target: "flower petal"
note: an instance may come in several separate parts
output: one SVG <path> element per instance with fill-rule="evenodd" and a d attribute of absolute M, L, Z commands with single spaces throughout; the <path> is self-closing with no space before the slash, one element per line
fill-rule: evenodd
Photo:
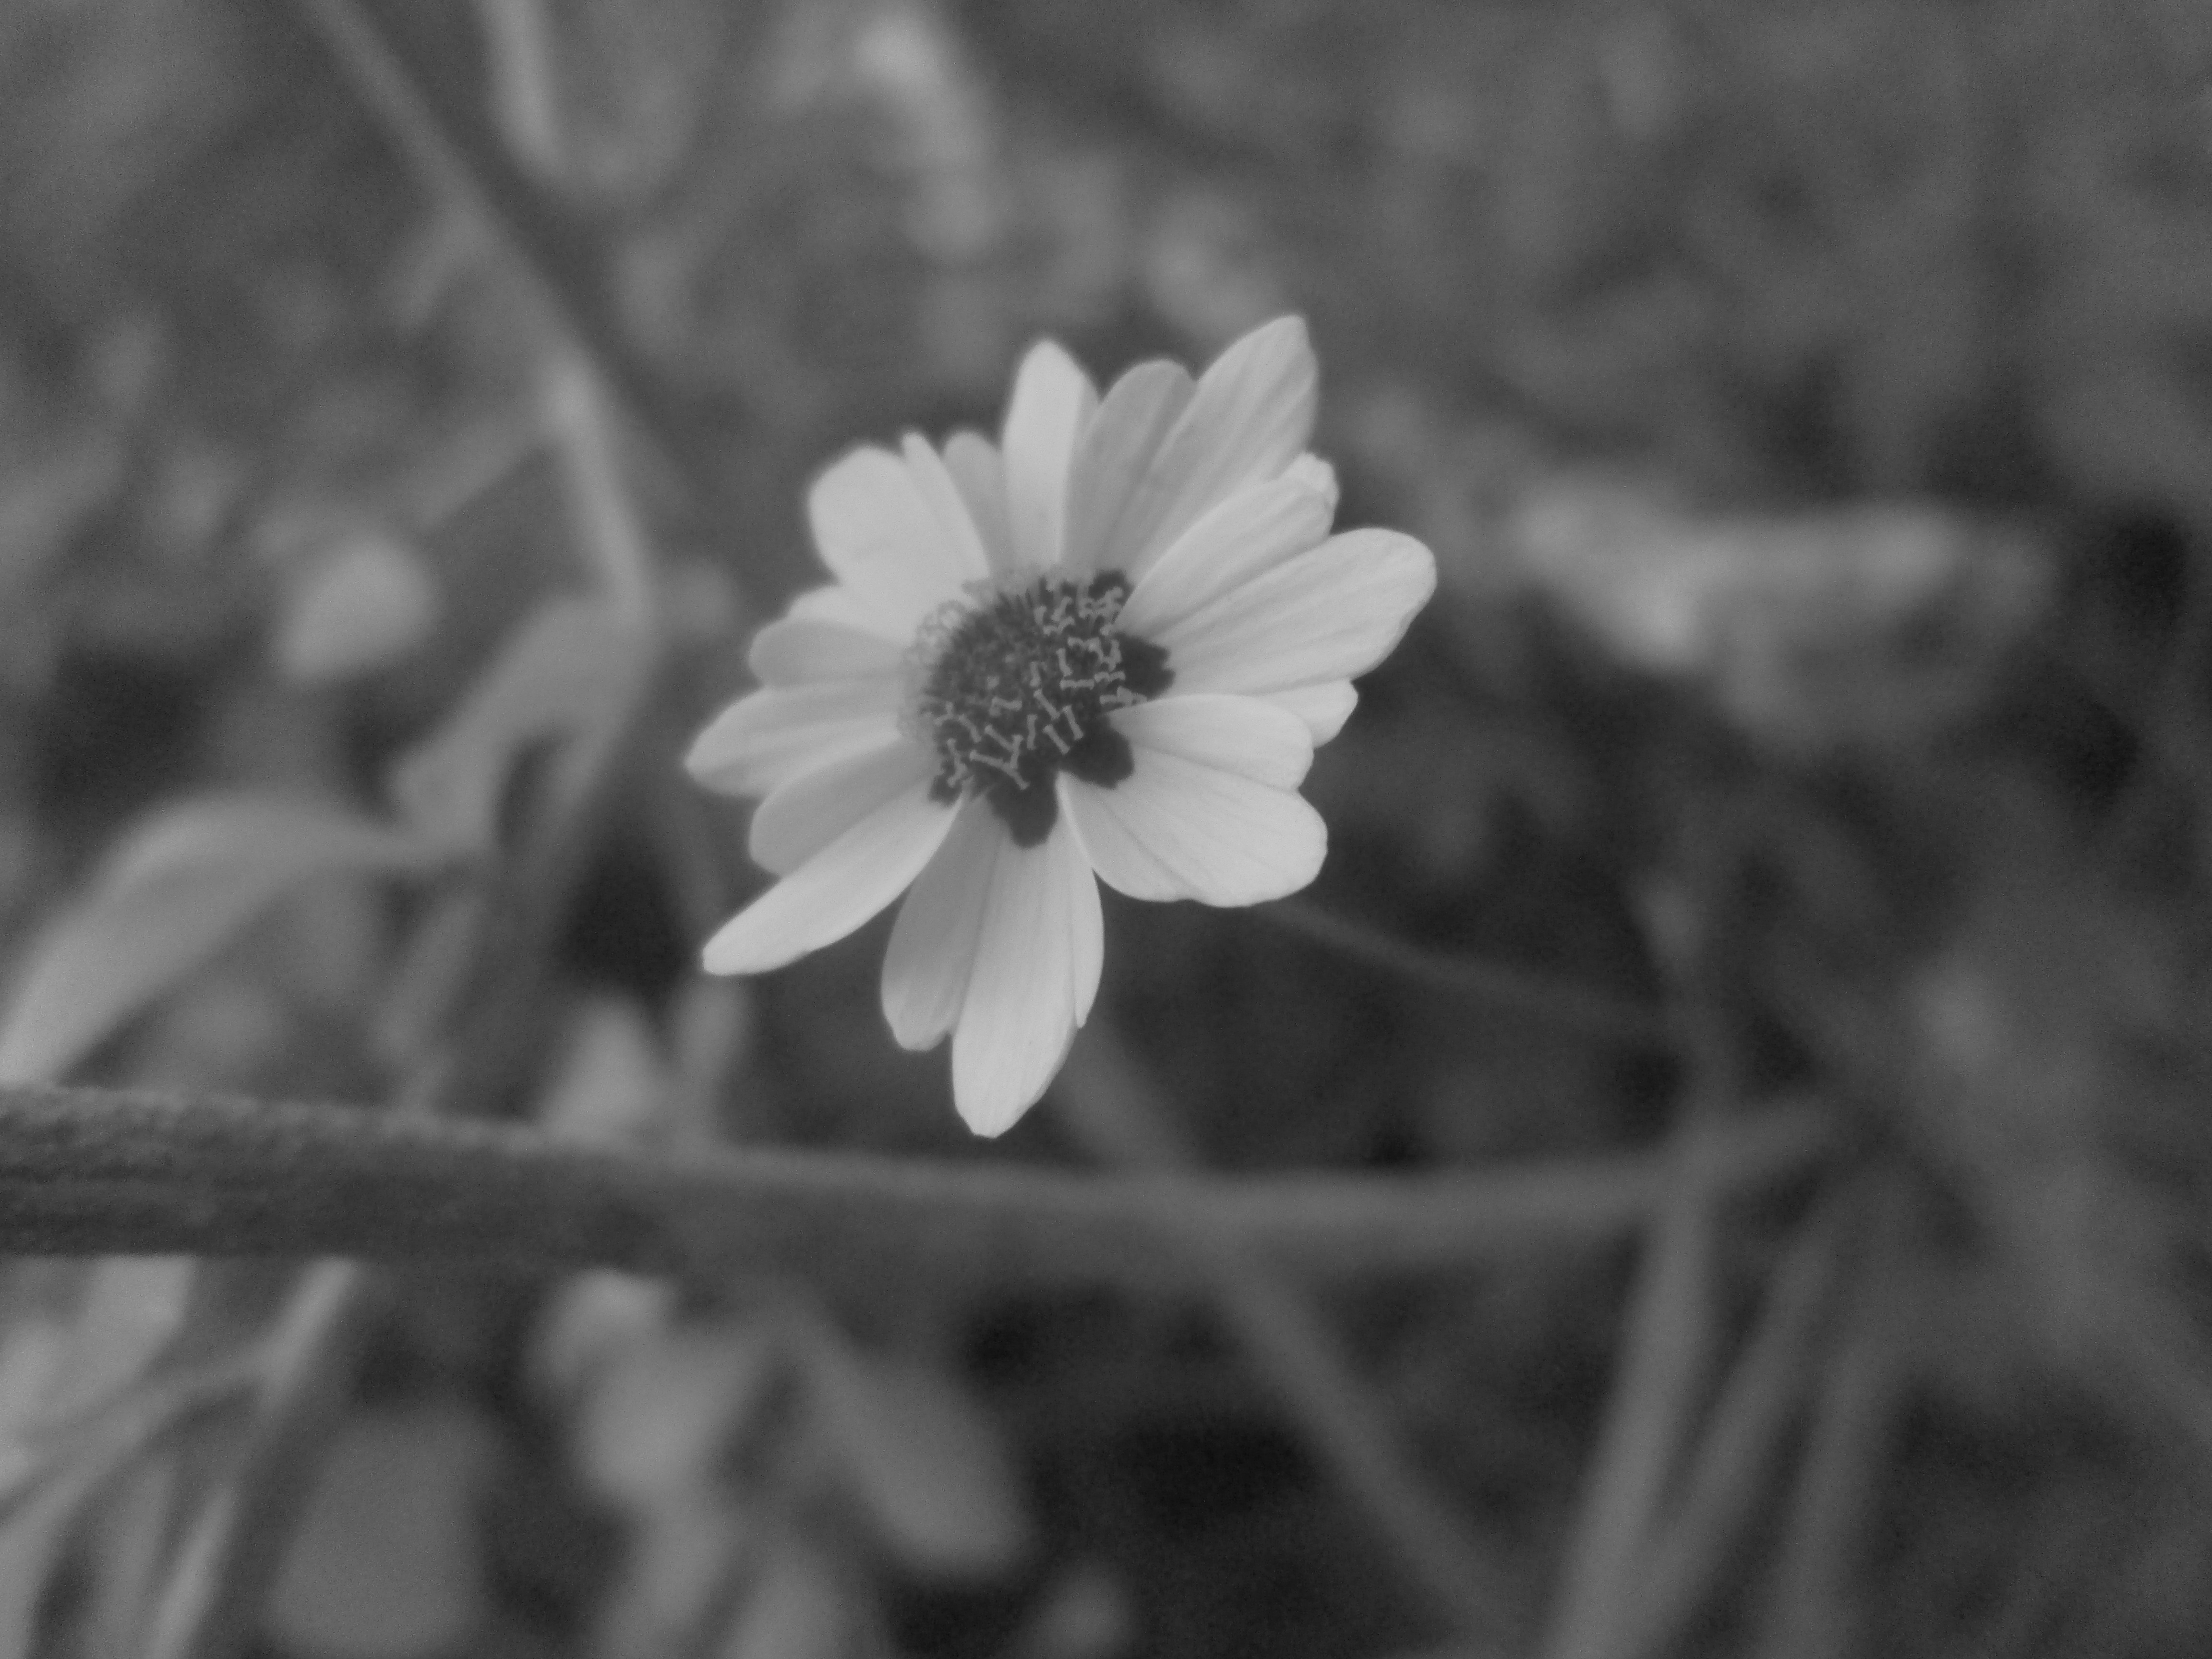
<path fill-rule="evenodd" d="M 1168 651 L 1176 690 L 1269 693 L 1352 678 L 1369 670 L 1392 649 L 1435 586 L 1435 561 L 1421 543 L 1397 532 L 1370 528 L 1339 535 L 1145 636 Z"/>
<path fill-rule="evenodd" d="M 885 1016 L 896 1042 L 911 1050 L 930 1048 L 954 1027 L 966 994 L 999 854 L 1009 838 L 1003 824 L 985 802 L 971 799 L 959 809 L 951 831 L 907 895 L 894 926 L 882 969 L 882 999 Z"/>
<path fill-rule="evenodd" d="M 1154 755 L 1170 755 L 1279 789 L 1296 788 L 1311 767 L 1312 750 L 1301 723 L 1295 723 L 1259 698 L 1216 693 L 1169 696 L 1114 712 L 1111 723 L 1135 748 Z"/>
<path fill-rule="evenodd" d="M 1314 746 L 1317 748 L 1336 737 L 1357 705 L 1358 692 L 1349 680 L 1334 680 L 1267 694 L 1264 700 L 1297 716 L 1306 723 Z"/>
<path fill-rule="evenodd" d="M 934 759 L 928 749 L 902 734 L 890 742 L 827 764 L 811 767 L 779 785 L 753 812 L 747 846 L 754 862 L 778 875 L 789 873 L 897 794 L 929 780 Z"/>
<path fill-rule="evenodd" d="M 1194 523 L 1136 584 L 1117 619 L 1118 629 L 1152 640 L 1176 618 L 1184 617 L 1288 559 L 1317 547 L 1328 536 L 1333 501 L 1305 477 L 1286 476 L 1237 491 Z"/>
<path fill-rule="evenodd" d="M 912 639 L 911 630 L 886 622 L 857 601 L 849 589 L 834 582 L 797 594 L 787 609 L 787 617 L 831 623 L 890 641 L 903 650 Z"/>
<path fill-rule="evenodd" d="M 823 560 L 858 605 L 885 631 L 904 636 L 944 602 L 958 597 L 964 584 L 988 575 L 988 569 L 969 547 L 946 532 L 925 489 L 904 458 L 872 446 L 854 450 L 835 463 L 813 484 L 808 498 L 809 520 Z"/>
<path fill-rule="evenodd" d="M 1116 713 L 1113 722 L 1133 745 L 1135 770 L 1119 784 L 1103 788 L 1063 778 L 1061 802 L 1094 869 L 1107 884 L 1133 897 L 1153 900 L 1189 898 L 1216 905 L 1243 905 L 1282 896 L 1311 882 L 1326 853 L 1327 830 L 1317 813 L 1295 791 L 1312 756 L 1305 724 L 1293 714 L 1253 698 L 1172 696 Z"/>
<path fill-rule="evenodd" d="M 964 1121 L 978 1135 L 995 1136 L 1012 1126 L 1047 1087 L 1095 999 L 1103 957 L 1103 921 L 1096 880 L 1074 836 L 1060 827 L 1034 848 L 1022 848 L 1003 837 L 994 863 L 972 968 L 953 1040 L 952 1066 L 955 1103 Z"/>
<path fill-rule="evenodd" d="M 1006 473 L 996 446 L 975 431 L 964 430 L 954 433 L 945 445 L 944 458 L 981 536 L 991 568 L 994 573 L 1012 570 L 1014 562 L 1006 498 Z"/>
<path fill-rule="evenodd" d="M 949 832 L 954 815 L 951 807 L 931 800 L 926 789 L 917 787 L 902 793 L 836 837 L 811 859 L 780 880 L 721 928 L 706 945 L 702 960 L 708 973 L 747 974 L 768 971 L 852 933 L 893 901 L 918 875 Z"/>
<path fill-rule="evenodd" d="M 1120 377 L 1105 395 L 1078 449 L 1071 469 L 1063 564 L 1081 574 L 1112 566 L 1116 552 L 1129 543 L 1122 525 L 1163 441 L 1190 402 L 1195 387 L 1188 374 L 1174 362 L 1157 361 L 1137 365 Z"/>
<path fill-rule="evenodd" d="M 988 574 L 993 568 L 983 540 L 961 489 L 936 449 L 920 435 L 909 432 L 902 441 L 902 453 L 918 489 L 929 507 L 939 529 L 962 568 L 973 572 L 970 581 Z"/>
<path fill-rule="evenodd" d="M 1340 487 L 1334 466 L 1322 458 L 1309 452 L 1299 456 L 1286 468 L 1283 476 L 1299 478 L 1326 496 L 1332 519 L 1340 498 Z"/>
<path fill-rule="evenodd" d="M 756 632 L 748 650 L 747 663 L 754 675 L 767 685 L 791 685 L 844 679 L 895 677 L 902 671 L 905 648 L 881 635 L 840 622 L 794 614 L 768 623 Z"/>
<path fill-rule="evenodd" d="M 696 738 L 684 760 L 692 777 L 710 789 L 737 795 L 762 795 L 802 771 L 886 744 L 898 735 L 898 714 L 905 692 L 898 678 L 837 680 L 803 686 L 771 686 L 755 690 L 730 705 Z"/>
<path fill-rule="evenodd" d="M 1017 566 L 1040 569 L 1058 562 L 1062 547 L 1070 466 L 1082 433 L 1097 404 L 1097 392 L 1082 368 L 1057 343 L 1044 340 L 1031 348 L 1020 366 L 1004 423 L 1001 441 L 1012 544 Z"/>
<path fill-rule="evenodd" d="M 1127 541 L 1106 561 L 1133 580 L 1140 577 L 1180 534 L 1212 507 L 1247 484 L 1275 477 L 1303 453 L 1313 428 L 1319 376 L 1303 319 L 1287 316 L 1258 328 L 1231 344 L 1202 375 L 1192 401 L 1161 445 L 1143 492 L 1121 526 Z"/>

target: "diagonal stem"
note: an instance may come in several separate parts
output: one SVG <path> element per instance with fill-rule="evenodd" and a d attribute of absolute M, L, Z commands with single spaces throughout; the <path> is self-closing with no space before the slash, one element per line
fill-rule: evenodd
<path fill-rule="evenodd" d="M 1886 1270 L 1895 1264 L 1893 1214 L 1878 1215 L 1874 1247 L 1855 1276 L 1848 1313 L 1832 1340 L 1822 1388 L 1784 1521 L 1782 1548 L 1771 1571 L 1764 1613 L 1750 1651 L 1776 1659 L 1837 1659 L 1856 1650 L 1857 1617 L 1853 1589 L 1869 1514 L 1875 1503 L 1885 1464 L 1883 1441 L 1893 1419 L 1901 1356 Z"/>
<path fill-rule="evenodd" d="M 1847 1188 L 1830 1195 L 1802 1225 L 1773 1275 L 1761 1316 L 1718 1396 L 1676 1501 L 1656 1534 L 1642 1566 L 1635 1626 L 1623 1645 L 1627 1655 L 1656 1656 L 1674 1650 L 1739 1543 L 1780 1459 L 1790 1429 L 1798 1418 L 1808 1369 L 1862 1206 L 1850 1200 L 1863 1189 Z"/>
<path fill-rule="evenodd" d="M 293 0 L 294 7 L 400 155 L 441 203 L 477 230 L 559 339 L 589 362 L 665 455 L 682 462 L 691 452 L 691 441 L 660 386 L 629 349 L 604 285 L 578 249 L 563 249 L 564 232 L 516 168 L 483 143 L 466 140 L 424 91 L 386 38 L 355 0 Z"/>
<path fill-rule="evenodd" d="M 1544 1650 L 1550 1659 L 1610 1659 L 1630 1620 L 1639 1563 L 1695 1411 L 1711 1346 L 1711 1282 L 1717 1225 L 1711 1185 L 1698 1167 L 1707 1151 L 1692 1122 L 1680 1133 L 1676 1156 L 1679 1176 L 1668 1198 L 1654 1218 L 1632 1293 L 1625 1347 L 1565 1568 L 1556 1619 Z"/>
<path fill-rule="evenodd" d="M 554 258 L 555 229 L 499 158 L 458 137 L 352 0 L 298 0 L 305 19 L 407 160 L 504 259 L 553 339 L 548 413 L 585 547 L 610 600 L 638 627 L 641 662 L 650 660 L 650 556 L 629 509 L 597 387 L 615 386 L 672 453 L 681 430 L 665 417 L 656 389 L 623 349 L 605 296 Z M 237 1460 L 193 1519 L 152 1613 L 149 1659 L 214 1659 L 236 1651 L 250 1633 L 330 1432 L 350 1392 L 354 1362 L 374 1310 L 378 1280 L 359 1263 L 322 1262 L 303 1275 L 277 1324 L 251 1425 Z M 487 1071 L 500 1074 L 541 988 L 544 946 L 609 803 L 623 734 L 647 708 L 651 674 L 640 672 L 585 751 L 579 790 L 541 826 L 527 853 L 504 878 L 472 941 L 477 973 L 456 983 L 447 1019 L 459 1032 L 448 1052 L 418 1063 L 404 1094 L 409 1103 L 436 1115 L 474 1099 Z M 103 1194 L 111 1205 L 143 1196 L 127 1182 Z"/>
<path fill-rule="evenodd" d="M 365 1339 L 375 1305 L 367 1270 L 356 1264 L 323 1261 L 307 1271 L 272 1334 L 255 1401 L 255 1419 L 237 1463 L 226 1472 L 186 1534 L 153 1610 L 145 1650 L 146 1659 L 210 1659 L 239 1650 L 250 1635 L 290 1539 L 289 1526 L 274 1523 L 295 1514 L 307 1498 L 328 1428 L 340 1414 L 351 1388 L 352 1358 Z"/>
<path fill-rule="evenodd" d="M 1537 970 L 1429 950 L 1295 897 L 1255 908 L 1253 916 L 1413 983 L 1500 1012 L 1526 1016 L 1562 1032 L 1665 1054 L 1680 1047 L 1680 1038 L 1661 1012 Z"/>
<path fill-rule="evenodd" d="M 1385 1407 L 1362 1383 L 1338 1343 L 1307 1297 L 1255 1255 L 1202 1204 L 1177 1212 L 1180 1239 L 1210 1285 L 1217 1307 L 1328 1469 L 1466 1649 L 1474 1655 L 1510 1650 L 1518 1598 L 1489 1550 L 1439 1498 L 1395 1440 Z M 1138 1169 L 1188 1170 L 1197 1158 L 1176 1134 L 1104 1017 L 1095 1016 L 1055 1090 L 1063 1121 L 1105 1162 Z"/>

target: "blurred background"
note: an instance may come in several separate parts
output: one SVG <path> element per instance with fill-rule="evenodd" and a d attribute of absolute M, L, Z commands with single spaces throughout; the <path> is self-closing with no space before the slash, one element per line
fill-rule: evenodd
<path fill-rule="evenodd" d="M 2185 0 L 1587 1 L 970 0 L 18 1 L 0 12 L 0 942 L 10 961 L 142 813 L 187 790 L 282 786 L 374 805 L 534 597 L 573 580 L 577 531 L 542 430 L 550 315 L 617 394 L 624 471 L 660 559 L 672 666 L 638 743 L 646 787 L 607 816 L 489 1110 L 630 1133 L 1086 1165 L 1107 1158 L 1081 1101 L 1131 1091 L 1221 1170 L 1406 1172 L 1650 1151 L 1674 1124 L 1816 1113 L 1848 1155 L 1711 1211 L 1691 1287 L 1654 1298 L 1650 1251 L 1535 1237 L 1457 1266 L 1321 1285 L 1310 1309 L 1464 1544 L 1498 1652 L 2155 1656 L 2211 1643 L 2212 1083 L 2212 13 Z M 998 1655 L 1021 1659 L 1471 1654 L 1217 1297 L 1044 1291 L 842 1263 L 814 1284 L 660 1285 L 419 1270 L 377 1319 L 252 1652 L 273 1656 Z M 799 510 L 810 472 L 852 441 L 994 421 L 1018 353 L 1048 333 L 1103 376 L 1151 354 L 1195 362 L 1285 310 L 1310 319 L 1345 524 L 1389 523 L 1434 548 L 1440 592 L 1310 782 L 1335 849 L 1302 921 L 1109 902 L 1100 1045 L 1005 1146 L 970 1146 L 946 1103 L 943 1058 L 901 1054 L 873 1006 L 882 928 L 750 988 L 699 984 L 696 943 L 761 879 L 742 858 L 743 809 L 695 798 L 673 770 L 689 733 L 744 686 L 744 639 L 814 575 Z M 292 901 L 92 1059 L 84 1076 L 308 1098 L 380 1099 L 394 1062 L 363 988 L 392 975 L 404 918 L 363 890 Z M 0 1563 L 0 1636 L 22 1652 L 124 1653 L 210 1445 L 180 1434 Z M 106 1289 L 148 1329 L 125 1378 L 253 1326 L 276 1282 L 22 1263 L 6 1279 L 0 1418 Z M 1680 1451 L 1655 1463 L 1692 1558 L 1648 1538 L 1633 1592 L 1589 1589 L 1607 1468 L 1674 1332 Z M 1617 1592 L 1638 1610 L 1578 1624 L 1577 1601 Z"/>

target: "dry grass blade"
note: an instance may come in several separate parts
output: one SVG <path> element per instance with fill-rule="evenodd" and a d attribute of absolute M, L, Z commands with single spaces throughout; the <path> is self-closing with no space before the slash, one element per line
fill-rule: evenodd
<path fill-rule="evenodd" d="M 1717 1226 L 1713 1195 L 1700 1168 L 1711 1148 L 1693 1115 L 1678 1133 L 1674 1188 L 1654 1222 L 1632 1294 L 1625 1347 L 1561 1581 L 1556 1618 L 1544 1651 L 1553 1659 L 1610 1659 L 1632 1616 L 1637 1571 L 1692 1419 L 1713 1345 L 1712 1265 Z"/>
<path fill-rule="evenodd" d="M 1808 1358 L 1832 1294 L 1850 1231 L 1851 1212 L 1838 1194 L 1804 1223 L 1773 1277 L 1759 1322 L 1720 1393 L 1676 1502 L 1655 1535 L 1644 1565 L 1634 1619 L 1620 1650 L 1626 1659 L 1662 1654 L 1680 1639 L 1735 1545 L 1778 1462 L 1786 1433 L 1796 1418 Z"/>
<path fill-rule="evenodd" d="M 1884 1252 L 1876 1250 L 1861 1269 L 1850 1317 L 1838 1337 L 1784 1527 L 1782 1550 L 1765 1590 L 1765 1609 L 1750 1651 L 1768 1659 L 1838 1659 L 1854 1650 L 1860 1601 L 1854 1583 L 1865 1528 L 1886 1467 L 1882 1451 L 1896 1399 L 1898 1343 L 1881 1283 Z"/>
<path fill-rule="evenodd" d="M 240 1650 L 259 1617 L 262 1600 L 290 1537 L 289 1522 L 307 1494 L 322 1448 L 344 1406 L 350 1387 L 352 1356 L 365 1335 L 373 1304 L 364 1268 L 327 1262 L 308 1269 L 274 1334 L 242 1459 L 207 1499 L 178 1551 L 151 1620 L 144 1659 L 220 1659 Z"/>

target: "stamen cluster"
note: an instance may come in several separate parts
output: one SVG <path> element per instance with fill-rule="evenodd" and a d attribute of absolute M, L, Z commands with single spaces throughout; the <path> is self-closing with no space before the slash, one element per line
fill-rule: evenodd
<path fill-rule="evenodd" d="M 1107 787 L 1129 775 L 1133 761 L 1105 716 L 1164 691 L 1172 678 L 1164 650 L 1115 629 L 1130 585 L 1118 572 L 1082 579 L 1046 574 L 1017 588 L 988 589 L 980 601 L 948 605 L 926 625 L 917 642 L 918 685 L 911 706 L 912 728 L 938 756 L 932 797 L 946 801 L 981 793 L 1004 817 L 1018 845 L 1036 845 L 1050 830 L 1056 811 L 1053 777 L 1063 767 L 1087 782 Z"/>

